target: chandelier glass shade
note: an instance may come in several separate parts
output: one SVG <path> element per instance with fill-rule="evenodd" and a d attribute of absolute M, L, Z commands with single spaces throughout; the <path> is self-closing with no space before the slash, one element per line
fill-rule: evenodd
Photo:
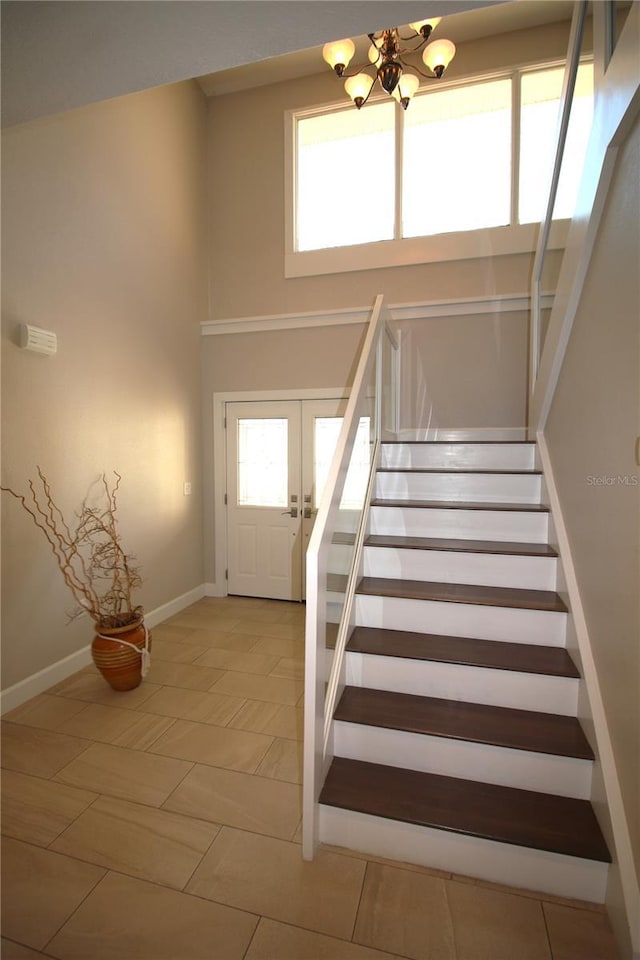
<path fill-rule="evenodd" d="M 446 68 L 455 55 L 455 44 L 443 38 L 429 43 L 430 36 L 442 18 L 434 18 L 409 24 L 410 36 L 402 36 L 399 28 L 386 29 L 377 34 L 368 34 L 371 44 L 368 51 L 368 63 L 362 65 L 349 75 L 346 71 L 355 53 L 355 45 L 351 39 L 345 39 L 324 44 L 323 57 L 339 78 L 344 78 L 346 91 L 358 110 L 366 103 L 377 80 L 384 91 L 398 101 L 405 110 L 420 84 L 420 77 L 431 80 L 441 78 Z M 417 63 L 417 54 L 421 54 L 422 61 L 430 72 L 424 72 Z"/>

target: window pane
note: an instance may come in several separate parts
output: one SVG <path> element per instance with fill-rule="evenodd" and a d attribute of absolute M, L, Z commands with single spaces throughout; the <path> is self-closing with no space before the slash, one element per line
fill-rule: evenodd
<path fill-rule="evenodd" d="M 564 71 L 563 67 L 526 74 L 522 77 L 521 104 L 519 219 L 521 223 L 540 222 L 545 215 L 549 192 L 551 170 L 555 159 L 557 128 Z M 592 120 L 593 104 L 593 68 L 590 63 L 579 67 L 555 207 L 553 214 L 554 219 L 571 218 L 573 214 Z"/>
<path fill-rule="evenodd" d="M 511 79 L 506 79 L 415 96 L 405 115 L 403 174 L 403 236 L 410 237 L 504 225 L 510 222 L 511 159 Z"/>
<path fill-rule="evenodd" d="M 275 419 L 238 419 L 238 505 L 251 506 L 288 507 L 288 420 Z"/>
<path fill-rule="evenodd" d="M 391 239 L 394 234 L 395 149 L 394 144 L 394 101 L 381 104 L 369 104 L 360 111 L 353 109 L 297 120 L 297 250 L 301 251 Z"/>

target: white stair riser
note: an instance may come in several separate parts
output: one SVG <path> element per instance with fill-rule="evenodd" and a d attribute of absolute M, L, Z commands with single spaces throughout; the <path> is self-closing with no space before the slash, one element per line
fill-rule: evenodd
<path fill-rule="evenodd" d="M 387 473 L 383 472 L 376 475 L 376 497 L 389 499 L 469 501 L 492 502 L 540 503 L 541 479 L 539 475 L 482 474 L 420 473 L 397 472 Z"/>
<path fill-rule="evenodd" d="M 400 822 L 321 804 L 319 808 L 319 838 L 321 842 L 358 850 L 369 854 L 399 861 L 405 861 L 502 884 L 598 903 L 604 903 L 607 884 L 608 864 L 483 839 L 463 834 Z"/>
<path fill-rule="evenodd" d="M 340 721 L 336 721 L 334 731 L 334 755 L 345 758 L 389 765 L 425 772 L 574 798 L 589 799 L 591 787 L 592 761 L 543 754 L 454 739 Z"/>
<path fill-rule="evenodd" d="M 403 427 L 396 434 L 394 439 L 405 442 L 413 441 L 426 442 L 461 442 L 476 443 L 489 441 L 498 442 L 508 441 L 525 443 L 527 439 L 527 428 L 502 427 L 490 428 L 446 428 L 438 427 L 416 428 L 407 428 Z"/>
<path fill-rule="evenodd" d="M 417 600 L 401 598 L 356 595 L 356 625 L 429 633 L 525 643 L 563 646 L 565 642 L 566 614 L 554 612 L 426 600 Z"/>
<path fill-rule="evenodd" d="M 424 537 L 470 539 L 542 543 L 548 542 L 548 514 L 544 512 L 509 510 L 504 511 L 427 508 L 372 506 L 370 512 L 370 534 L 391 534 Z"/>
<path fill-rule="evenodd" d="M 449 443 L 383 444 L 381 454 L 381 466 L 407 468 L 484 469 L 529 470 L 534 468 L 535 449 L 534 445 L 523 444 L 477 443 L 470 442 L 461 444 Z"/>
<path fill-rule="evenodd" d="M 425 661 L 358 653 L 347 651 L 345 658 L 346 668 L 346 683 L 352 686 L 476 703 L 571 716 L 576 716 L 579 680 L 572 678 L 547 676 L 433 661 Z"/>
<path fill-rule="evenodd" d="M 369 546 L 364 549 L 364 576 L 457 583 L 530 589 L 555 590 L 556 584 L 557 563 L 556 558 L 456 552 Z"/>

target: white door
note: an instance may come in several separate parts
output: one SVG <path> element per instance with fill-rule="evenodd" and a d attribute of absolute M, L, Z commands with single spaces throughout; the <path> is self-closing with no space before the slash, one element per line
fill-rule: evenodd
<path fill-rule="evenodd" d="M 280 401 L 268 403 L 232 403 L 227 405 L 227 512 L 228 534 L 228 591 L 233 594 L 291 600 L 301 599 L 300 458 L 300 404 L 296 401 Z"/>
<path fill-rule="evenodd" d="M 229 594 L 301 601 L 304 596 L 305 553 L 339 433 L 347 400 L 311 400 L 231 403 L 226 405 L 227 435 L 227 497 L 228 589 Z"/>

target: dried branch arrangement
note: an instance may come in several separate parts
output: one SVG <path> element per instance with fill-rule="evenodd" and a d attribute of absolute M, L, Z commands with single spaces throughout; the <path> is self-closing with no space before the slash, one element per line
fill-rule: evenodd
<path fill-rule="evenodd" d="M 100 479 L 104 499 L 100 505 L 91 505 L 86 498 L 75 516 L 75 524 L 69 525 L 54 500 L 46 477 L 38 466 L 39 487 L 32 479 L 28 482 L 30 494 L 22 495 L 7 487 L 0 488 L 18 500 L 48 541 L 64 580 L 78 604 L 78 608 L 69 615 L 71 620 L 86 610 L 99 627 L 106 628 L 124 626 L 141 617 L 143 608 L 133 605 L 132 592 L 142 584 L 138 568 L 132 565 L 132 557 L 124 553 L 117 528 L 117 496 L 122 477 L 114 471 L 115 481 L 110 486 L 105 473 Z"/>

